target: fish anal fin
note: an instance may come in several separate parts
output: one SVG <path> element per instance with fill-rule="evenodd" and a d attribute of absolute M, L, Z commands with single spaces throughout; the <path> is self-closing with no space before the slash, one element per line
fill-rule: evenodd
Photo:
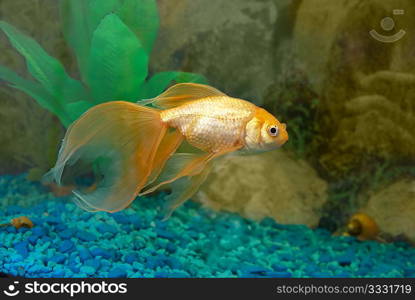
<path fill-rule="evenodd" d="M 175 152 L 182 142 L 184 138 L 182 134 L 177 129 L 171 128 L 167 130 L 165 135 L 161 141 L 153 161 L 153 168 L 151 173 L 147 181 L 147 185 L 152 183 L 160 174 L 166 162 L 173 153 Z"/>
<path fill-rule="evenodd" d="M 185 176 L 193 176 L 202 173 L 208 162 L 215 158 L 226 154 L 240 148 L 239 144 L 233 148 L 214 153 L 208 153 L 204 152 L 198 153 L 176 153 L 169 158 L 160 174 L 156 180 L 146 187 L 147 188 L 138 195 L 141 196 L 146 195 L 155 191 L 162 186 L 173 182 Z"/>
<path fill-rule="evenodd" d="M 206 179 L 211 169 L 211 163 L 208 163 L 201 172 L 196 175 L 183 177 L 177 180 L 171 184 L 172 192 L 171 194 L 167 196 L 166 203 L 164 210 L 164 216 L 163 221 L 167 220 L 171 215 L 175 209 L 176 209 L 189 199 L 195 194 Z"/>
<path fill-rule="evenodd" d="M 180 83 L 170 87 L 164 92 L 155 98 L 143 100 L 138 102 L 140 104 L 152 104 L 163 109 L 167 109 L 179 106 L 192 101 L 208 97 L 226 96 L 227 95 L 218 90 L 210 86 L 201 84 L 191 83 Z"/>
<path fill-rule="evenodd" d="M 187 176 L 191 176 L 199 173 L 202 171 L 206 164 L 213 156 L 212 154 L 208 153 L 197 154 L 193 153 L 176 153 L 167 161 L 165 166 L 162 171 L 158 177 L 146 190 L 141 192 L 139 196 L 145 195 L 153 192 L 163 185 L 168 184 L 175 181 L 182 177 Z"/>

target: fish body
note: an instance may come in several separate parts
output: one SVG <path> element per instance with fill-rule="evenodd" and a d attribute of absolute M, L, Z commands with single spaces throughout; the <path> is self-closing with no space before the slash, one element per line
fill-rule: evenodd
<path fill-rule="evenodd" d="M 171 127 L 178 129 L 190 144 L 206 152 L 215 152 L 226 151 L 226 149 L 232 149 L 238 146 L 243 146 L 245 126 L 255 113 L 255 106 L 249 102 L 225 96 L 218 96 L 204 98 L 170 109 L 161 112 L 161 119 Z"/>
<path fill-rule="evenodd" d="M 113 212 L 123 209 L 139 196 L 151 193 L 166 184 L 171 184 L 173 191 L 169 198 L 167 215 L 194 194 L 205 179 L 215 158 L 234 151 L 254 153 L 276 149 L 285 143 L 288 138 L 286 126 L 265 110 L 247 101 L 231 97 L 209 86 L 197 84 L 176 84 L 154 99 L 140 101 L 136 104 L 122 101 L 113 101 L 98 105 L 90 109 L 71 125 L 65 136 L 55 167 L 46 176 L 61 185 L 67 171 L 79 161 L 90 163 L 95 176 L 102 181 L 93 183 L 96 189 L 74 190 L 78 205 L 89 211 L 97 211 L 101 210 Z M 185 141 L 198 151 L 178 152 L 179 146 Z M 154 108 L 146 107 L 151 104 Z"/>

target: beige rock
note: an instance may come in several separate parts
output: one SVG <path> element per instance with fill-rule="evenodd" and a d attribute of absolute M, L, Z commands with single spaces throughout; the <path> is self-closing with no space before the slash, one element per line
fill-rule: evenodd
<path fill-rule="evenodd" d="M 320 209 L 327 199 L 327 183 L 318 177 L 315 171 L 304 160 L 296 160 L 288 153 L 282 150 L 278 150 L 262 154 L 249 156 L 232 156 L 226 157 L 214 164 L 212 173 L 195 198 L 205 205 L 216 210 L 224 210 L 238 213 L 246 217 L 257 220 L 267 217 L 274 218 L 277 222 L 285 224 L 304 224 L 313 227 L 317 225 L 321 216 Z"/>
<path fill-rule="evenodd" d="M 293 49 L 298 57 L 303 63 L 306 71 L 317 92 L 321 92 L 327 76 L 327 66 L 336 37 L 339 33 L 339 26 L 347 19 L 347 15 L 353 10 L 357 9 L 360 0 L 308 0 L 302 2 L 297 13 L 297 20 L 295 24 L 293 36 Z"/>
<path fill-rule="evenodd" d="M 318 125 L 321 145 L 318 160 L 330 175 L 336 177 L 360 168 L 375 157 L 392 162 L 414 162 L 415 148 L 415 136 L 413 129 L 415 122 L 415 76 L 414 72 L 415 62 L 413 51 L 415 44 L 415 36 L 409 33 L 415 30 L 415 20 L 411 16 L 415 11 L 414 2 L 409 0 L 386 1 L 378 0 L 359 1 L 355 0 L 311 0 L 302 2 L 299 8 L 293 36 L 293 46 L 297 56 L 303 63 L 315 90 L 320 93 Z M 372 29 L 383 35 L 391 36 L 404 29 L 407 33 L 399 40 L 392 43 L 384 43 L 372 37 L 369 33 Z M 394 20 L 394 30 L 387 31 L 382 28 L 381 22 L 386 16 Z M 405 14 L 393 15 L 393 9 L 403 9 Z"/>
<path fill-rule="evenodd" d="M 158 0 L 161 21 L 159 35 L 151 59 L 151 67 L 155 72 L 170 70 L 183 70 L 203 74 L 208 78 L 210 84 L 232 95 L 252 100 L 260 104 L 266 90 L 272 83 L 278 71 L 278 66 L 282 60 L 278 52 L 279 48 L 289 35 L 294 19 L 289 16 L 288 8 L 293 1 L 255 0 L 248 1 L 244 0 L 182 0 L 178 1 L 164 0 Z"/>
<path fill-rule="evenodd" d="M 309 0 L 301 2 L 296 15 L 296 20 L 293 32 L 293 50 L 304 65 L 305 69 L 317 92 L 323 92 L 327 84 L 333 83 L 333 72 L 348 75 L 349 82 L 344 79 L 343 84 L 352 84 L 355 71 L 362 72 L 371 72 L 390 68 L 394 71 L 405 72 L 412 72 L 415 63 L 412 50 L 415 43 L 415 35 L 409 33 L 415 29 L 414 18 L 411 17 L 415 10 L 414 2 L 410 0 L 398 0 L 394 1 L 374 0 L 361 1 L 357 0 Z M 373 29 L 384 35 L 393 35 L 402 29 L 406 31 L 406 35 L 400 40 L 394 43 L 382 43 L 371 37 L 368 32 Z M 389 32 L 381 28 L 381 20 L 385 17 L 393 17 L 395 27 Z M 404 15 L 393 15 L 393 9 L 403 9 Z"/>
<path fill-rule="evenodd" d="M 402 179 L 373 194 L 370 198 L 366 206 L 361 211 L 372 217 L 376 221 L 380 228 L 381 232 L 385 233 L 392 236 L 403 236 L 415 243 L 415 180 Z"/>

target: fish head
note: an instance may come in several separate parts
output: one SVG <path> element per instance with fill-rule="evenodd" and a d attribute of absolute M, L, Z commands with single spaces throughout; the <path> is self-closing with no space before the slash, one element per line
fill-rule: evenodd
<path fill-rule="evenodd" d="M 287 142 L 288 138 L 288 134 L 286 128 L 286 124 L 281 122 L 271 114 L 262 108 L 258 108 L 255 114 L 251 120 L 247 124 L 245 130 L 245 145 L 244 150 L 248 150 L 250 152 L 261 152 L 268 151 L 276 149 L 280 147 Z"/>

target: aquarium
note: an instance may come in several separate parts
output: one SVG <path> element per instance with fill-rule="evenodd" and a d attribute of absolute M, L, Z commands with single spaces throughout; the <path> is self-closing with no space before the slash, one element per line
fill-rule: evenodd
<path fill-rule="evenodd" d="M 176 0 L 0 0 L 0 276 L 16 278 L 294 278 L 415 277 L 415 3 L 411 0 L 334 1 L 330 0 Z"/>

